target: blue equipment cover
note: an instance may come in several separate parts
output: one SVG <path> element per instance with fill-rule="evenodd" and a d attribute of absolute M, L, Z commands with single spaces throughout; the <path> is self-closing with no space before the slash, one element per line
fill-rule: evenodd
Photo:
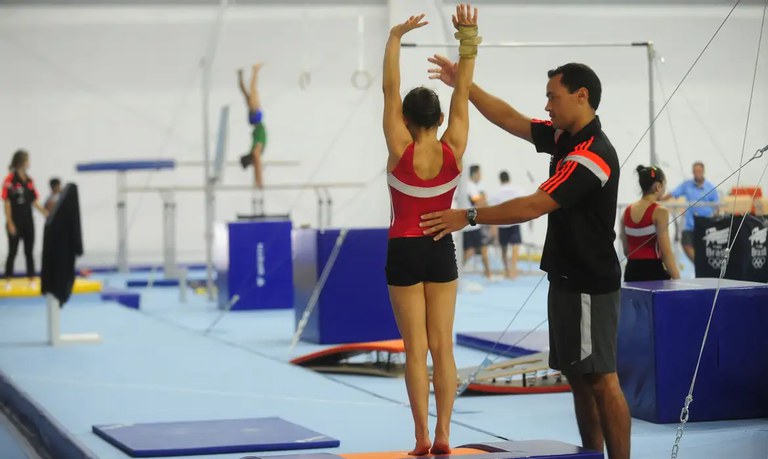
<path fill-rule="evenodd" d="M 715 294 L 717 279 L 703 279 L 627 283 L 622 287 L 617 349 L 617 372 L 633 417 L 657 423 L 677 423 L 689 389 Z M 768 392 L 765 388 L 768 374 L 768 335 L 764 330 L 768 320 L 768 285 L 757 283 L 724 279 L 721 287 L 696 381 L 689 421 L 706 421 L 768 417 Z"/>
<path fill-rule="evenodd" d="M 234 295 L 238 296 L 239 300 L 231 306 L 232 310 L 271 309 L 290 309 L 293 304 L 292 228 L 291 220 L 275 218 L 255 221 L 240 220 L 228 223 L 229 263 L 227 272 L 222 271 L 218 273 L 217 282 L 219 289 L 219 305 L 221 309 L 227 308 Z"/>
<path fill-rule="evenodd" d="M 388 228 L 363 228 L 348 230 L 335 262 L 321 291 L 314 311 L 310 316 L 301 340 L 321 344 L 339 344 L 400 339 L 390 302 L 384 268 L 386 261 Z M 293 273 L 295 324 L 299 323 L 332 252 L 340 233 L 341 229 L 296 229 L 293 239 Z"/>

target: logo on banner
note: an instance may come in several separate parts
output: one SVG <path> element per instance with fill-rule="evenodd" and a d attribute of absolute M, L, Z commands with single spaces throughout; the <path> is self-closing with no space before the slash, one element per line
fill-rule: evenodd
<path fill-rule="evenodd" d="M 720 229 L 712 228 L 706 228 L 703 239 L 706 245 L 706 249 L 705 251 L 708 263 L 713 269 L 720 269 L 725 261 L 725 253 L 728 244 L 729 228 Z"/>
<path fill-rule="evenodd" d="M 257 271 L 256 282 L 257 287 L 262 287 L 266 284 L 265 273 L 265 263 L 264 244 L 260 242 L 257 245 L 256 256 L 257 254 L 256 267 Z"/>
<path fill-rule="evenodd" d="M 760 229 L 756 227 L 752 229 L 749 239 L 751 246 L 751 250 L 752 264 L 755 269 L 761 269 L 765 264 L 768 253 L 768 249 L 766 246 L 766 242 L 768 234 L 768 227 Z"/>

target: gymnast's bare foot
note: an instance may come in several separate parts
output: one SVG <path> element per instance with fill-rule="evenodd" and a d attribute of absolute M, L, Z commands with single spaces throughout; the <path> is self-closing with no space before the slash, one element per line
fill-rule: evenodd
<path fill-rule="evenodd" d="M 421 456 L 426 455 L 430 453 L 431 444 L 428 438 L 422 440 L 417 440 L 416 444 L 414 449 L 408 452 L 408 455 L 417 456 Z"/>
<path fill-rule="evenodd" d="M 451 449 L 449 445 L 449 441 L 446 439 L 441 439 L 436 436 L 434 443 L 430 450 L 430 455 L 448 455 L 451 453 Z"/>

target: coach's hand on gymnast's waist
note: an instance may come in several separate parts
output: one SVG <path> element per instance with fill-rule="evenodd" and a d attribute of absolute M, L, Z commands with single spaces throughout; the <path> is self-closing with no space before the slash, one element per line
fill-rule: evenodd
<path fill-rule="evenodd" d="M 451 233 L 462 229 L 469 224 L 467 209 L 447 209 L 447 210 L 430 213 L 421 216 L 422 221 L 419 226 L 426 229 L 422 232 L 426 235 L 431 235 L 436 234 L 434 240 L 436 241 Z"/>

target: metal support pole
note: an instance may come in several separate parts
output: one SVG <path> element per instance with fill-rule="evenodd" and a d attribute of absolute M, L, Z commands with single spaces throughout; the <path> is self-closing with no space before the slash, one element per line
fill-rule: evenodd
<path fill-rule="evenodd" d="M 209 127 L 208 117 L 209 111 L 209 94 L 210 64 L 203 58 L 202 63 L 203 67 L 202 90 L 203 120 L 204 165 L 203 170 L 205 193 L 205 226 L 204 235 L 206 251 L 206 287 L 208 299 L 210 301 L 214 300 L 212 291 L 213 285 L 213 264 L 212 260 L 213 256 L 212 252 L 213 238 L 213 221 L 214 217 L 213 206 L 213 190 L 210 177 L 210 160 Z"/>
<path fill-rule="evenodd" d="M 325 202 L 319 188 L 314 188 L 317 199 L 317 207 L 318 211 L 317 218 L 317 226 L 318 230 L 322 230 L 324 227 L 323 208 Z"/>
<path fill-rule="evenodd" d="M 176 232 L 175 228 L 176 218 L 176 205 L 173 191 L 165 191 L 160 193 L 163 203 L 163 263 L 164 275 L 166 279 L 174 278 L 177 276 L 176 251 Z"/>
<path fill-rule="evenodd" d="M 221 0 L 214 30 L 205 55 L 201 60 L 202 72 L 202 92 L 203 150 L 203 171 L 205 191 L 205 228 L 206 262 L 206 286 L 208 301 L 215 300 L 213 291 L 214 285 L 213 274 L 213 225 L 215 217 L 214 200 L 214 185 L 212 176 L 210 154 L 209 111 L 209 104 L 211 71 L 223 24 L 224 14 L 228 4 L 228 0 Z"/>
<path fill-rule="evenodd" d="M 187 268 L 182 268 L 178 270 L 179 290 L 179 303 L 186 303 L 187 301 L 188 277 L 188 273 Z"/>
<path fill-rule="evenodd" d="M 655 124 L 653 121 L 655 116 L 654 85 L 654 70 L 655 50 L 652 42 L 647 42 L 646 44 L 648 63 L 648 77 L 649 109 L 649 119 L 650 163 L 652 165 L 659 165 L 656 153 L 656 147 Z"/>
<path fill-rule="evenodd" d="M 117 171 L 117 214 L 118 236 L 117 265 L 119 273 L 128 273 L 128 262 L 127 258 L 128 248 L 128 244 L 127 240 L 128 236 L 127 207 L 127 195 L 125 190 L 126 186 L 126 171 Z"/>
<path fill-rule="evenodd" d="M 213 227 L 215 215 L 214 189 L 208 178 L 206 184 L 205 202 L 206 206 L 205 240 L 206 242 L 206 283 L 207 299 L 210 301 L 215 301 L 214 290 L 213 243 Z"/>
<path fill-rule="evenodd" d="M 332 223 L 332 200 L 331 195 L 328 188 L 324 188 L 324 190 L 326 197 L 326 228 L 330 228 Z"/>
<path fill-rule="evenodd" d="M 50 345 L 55 346 L 60 345 L 60 306 L 59 301 L 51 294 L 49 293 L 45 295 L 48 312 L 48 341 Z"/>
<path fill-rule="evenodd" d="M 251 203 L 252 205 L 251 209 L 254 216 L 259 215 L 265 215 L 264 198 L 264 190 L 262 189 L 255 188 L 252 193 L 252 198 Z"/>

